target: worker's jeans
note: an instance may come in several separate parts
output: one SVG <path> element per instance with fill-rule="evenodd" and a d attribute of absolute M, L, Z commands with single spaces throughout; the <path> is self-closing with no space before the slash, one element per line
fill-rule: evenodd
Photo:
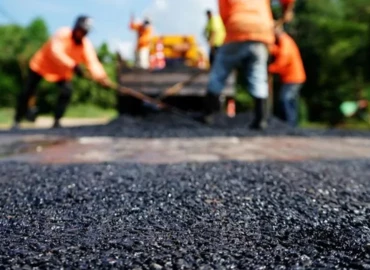
<path fill-rule="evenodd" d="M 218 95 L 221 93 L 225 86 L 228 77 L 234 69 L 242 70 L 244 73 L 244 79 L 247 83 L 248 90 L 253 97 L 264 99 L 268 97 L 268 67 L 267 69 L 269 55 L 267 46 L 263 43 L 246 41 L 247 42 L 237 42 L 227 43 L 218 49 L 214 62 L 211 69 L 207 90 L 212 93 Z"/>
<path fill-rule="evenodd" d="M 279 101 L 284 117 L 284 118 L 289 125 L 295 128 L 298 124 L 299 104 L 298 100 L 299 96 L 299 92 L 302 86 L 302 84 L 292 83 L 286 83 L 284 84 L 283 84 L 280 92 Z"/>

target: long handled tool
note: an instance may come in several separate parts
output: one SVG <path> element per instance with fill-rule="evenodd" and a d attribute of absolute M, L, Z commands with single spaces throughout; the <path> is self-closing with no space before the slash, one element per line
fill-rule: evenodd
<path fill-rule="evenodd" d="M 177 83 L 174 85 L 166 89 L 158 96 L 157 100 L 161 100 L 169 96 L 171 96 L 177 93 L 187 85 L 188 85 L 205 72 L 206 71 L 201 71 L 194 74 L 186 80 L 182 82 Z"/>
<path fill-rule="evenodd" d="M 191 124 L 198 126 L 201 124 L 197 119 L 178 109 L 169 105 L 158 99 L 156 99 L 142 93 L 131 88 L 126 87 L 118 85 L 115 82 L 107 87 L 108 88 L 123 94 L 129 95 L 149 104 L 153 105 L 158 108 L 162 110 L 168 111 L 174 114 L 187 120 L 190 120 Z M 84 74 L 84 78 L 91 80 L 91 78 L 88 74 Z"/>
<path fill-rule="evenodd" d="M 176 108 L 169 105 L 158 99 L 153 98 L 133 89 L 127 87 L 119 86 L 113 86 L 115 87 L 110 87 L 114 90 L 120 92 L 118 93 L 129 95 L 143 101 L 153 105 L 162 110 L 168 111 L 178 116 L 188 120 L 191 120 L 192 124 L 197 124 L 197 127 L 200 123 L 198 120 L 184 112 Z"/>

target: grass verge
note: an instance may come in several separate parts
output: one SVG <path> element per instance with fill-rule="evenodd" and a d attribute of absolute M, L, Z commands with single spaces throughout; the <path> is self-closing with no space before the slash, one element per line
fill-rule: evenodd
<path fill-rule="evenodd" d="M 92 105 L 85 105 L 81 104 L 83 105 L 78 105 L 70 106 L 67 110 L 64 118 L 77 119 L 77 118 L 82 119 L 87 119 L 113 118 L 117 116 L 116 110 L 112 109 L 103 109 L 99 107 Z M 14 108 L 0 108 L 0 125 L 2 127 L 11 125 L 13 120 L 14 114 Z M 52 114 L 43 114 L 39 117 L 52 117 Z"/>

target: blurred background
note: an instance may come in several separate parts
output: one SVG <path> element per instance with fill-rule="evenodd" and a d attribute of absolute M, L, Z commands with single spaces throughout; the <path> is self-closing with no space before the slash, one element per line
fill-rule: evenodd
<path fill-rule="evenodd" d="M 126 59 L 133 60 L 136 36 L 128 27 L 131 14 L 140 19 L 147 15 L 151 18 L 156 34 L 175 34 L 194 35 L 201 46 L 207 51 L 207 45 L 202 34 L 206 23 L 205 10 L 210 8 L 216 12 L 217 0 L 188 0 L 184 1 L 164 0 L 81 0 L 77 1 L 67 0 L 55 0 L 51 2 L 39 0 L 2 0 L 0 6 L 0 124 L 7 124 L 11 122 L 17 93 L 21 90 L 27 70 L 29 59 L 58 28 L 64 26 L 72 26 L 77 15 L 86 14 L 94 18 L 94 29 L 88 36 L 97 49 L 98 55 L 112 79 L 116 78 L 115 70 L 117 52 Z M 297 0 L 295 19 L 287 30 L 294 38 L 299 46 L 303 59 L 308 79 L 301 93 L 300 108 L 300 126 L 321 127 L 331 126 L 369 129 L 368 119 L 369 110 L 366 106 L 360 117 L 352 113 L 348 113 L 348 105 L 359 104 L 370 99 L 370 0 Z M 113 117 L 116 113 L 114 108 L 116 100 L 114 92 L 101 90 L 99 86 L 83 79 L 75 78 L 73 100 L 66 117 Z M 58 90 L 53 91 L 55 85 L 42 81 L 38 93 L 38 107 L 44 115 L 51 114 Z M 251 109 L 252 102 L 244 88 L 243 82 L 239 82 L 236 86 L 238 90 L 237 99 L 237 112 Z M 277 78 L 274 85 L 280 84 Z"/>

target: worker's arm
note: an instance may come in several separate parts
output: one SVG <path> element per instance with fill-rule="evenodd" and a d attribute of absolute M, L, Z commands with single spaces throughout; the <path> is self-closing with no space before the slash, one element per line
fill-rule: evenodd
<path fill-rule="evenodd" d="M 293 18 L 294 14 L 294 10 L 295 2 L 297 1 L 293 0 L 280 0 L 281 5 L 283 10 L 282 21 L 285 23 L 291 22 Z"/>
<path fill-rule="evenodd" d="M 275 61 L 269 65 L 268 71 L 271 73 L 279 73 L 288 65 L 289 61 L 290 48 L 285 39 L 281 37 L 280 43 L 277 47 L 276 45 L 272 48 L 271 52 L 275 57 Z"/>
<path fill-rule="evenodd" d="M 99 82 L 103 82 L 104 80 L 108 80 L 108 77 L 105 71 L 103 66 L 99 60 L 92 44 L 88 39 L 84 40 L 84 56 L 83 54 L 84 63 L 87 67 L 93 79 Z"/>
<path fill-rule="evenodd" d="M 218 0 L 219 8 L 219 12 L 223 22 L 225 24 L 227 20 L 229 8 L 229 5 L 228 0 Z"/>
<path fill-rule="evenodd" d="M 209 25 L 206 25 L 205 29 L 204 27 L 203 35 L 206 39 L 208 42 L 209 38 L 209 32 L 207 26 Z"/>
<path fill-rule="evenodd" d="M 214 46 L 215 32 L 213 28 L 212 30 L 213 26 L 212 25 L 212 28 L 211 28 L 208 40 L 208 42 L 210 46 Z"/>
<path fill-rule="evenodd" d="M 68 35 L 70 32 L 64 29 L 62 29 L 57 32 L 51 39 L 51 57 L 56 61 L 62 66 L 72 69 L 76 66 L 76 62 L 69 56 L 66 54 L 64 40 L 65 35 Z"/>
<path fill-rule="evenodd" d="M 141 26 L 141 24 L 139 23 L 135 23 L 134 18 L 132 15 L 131 20 L 129 26 L 130 29 L 133 30 L 138 30 Z"/>

